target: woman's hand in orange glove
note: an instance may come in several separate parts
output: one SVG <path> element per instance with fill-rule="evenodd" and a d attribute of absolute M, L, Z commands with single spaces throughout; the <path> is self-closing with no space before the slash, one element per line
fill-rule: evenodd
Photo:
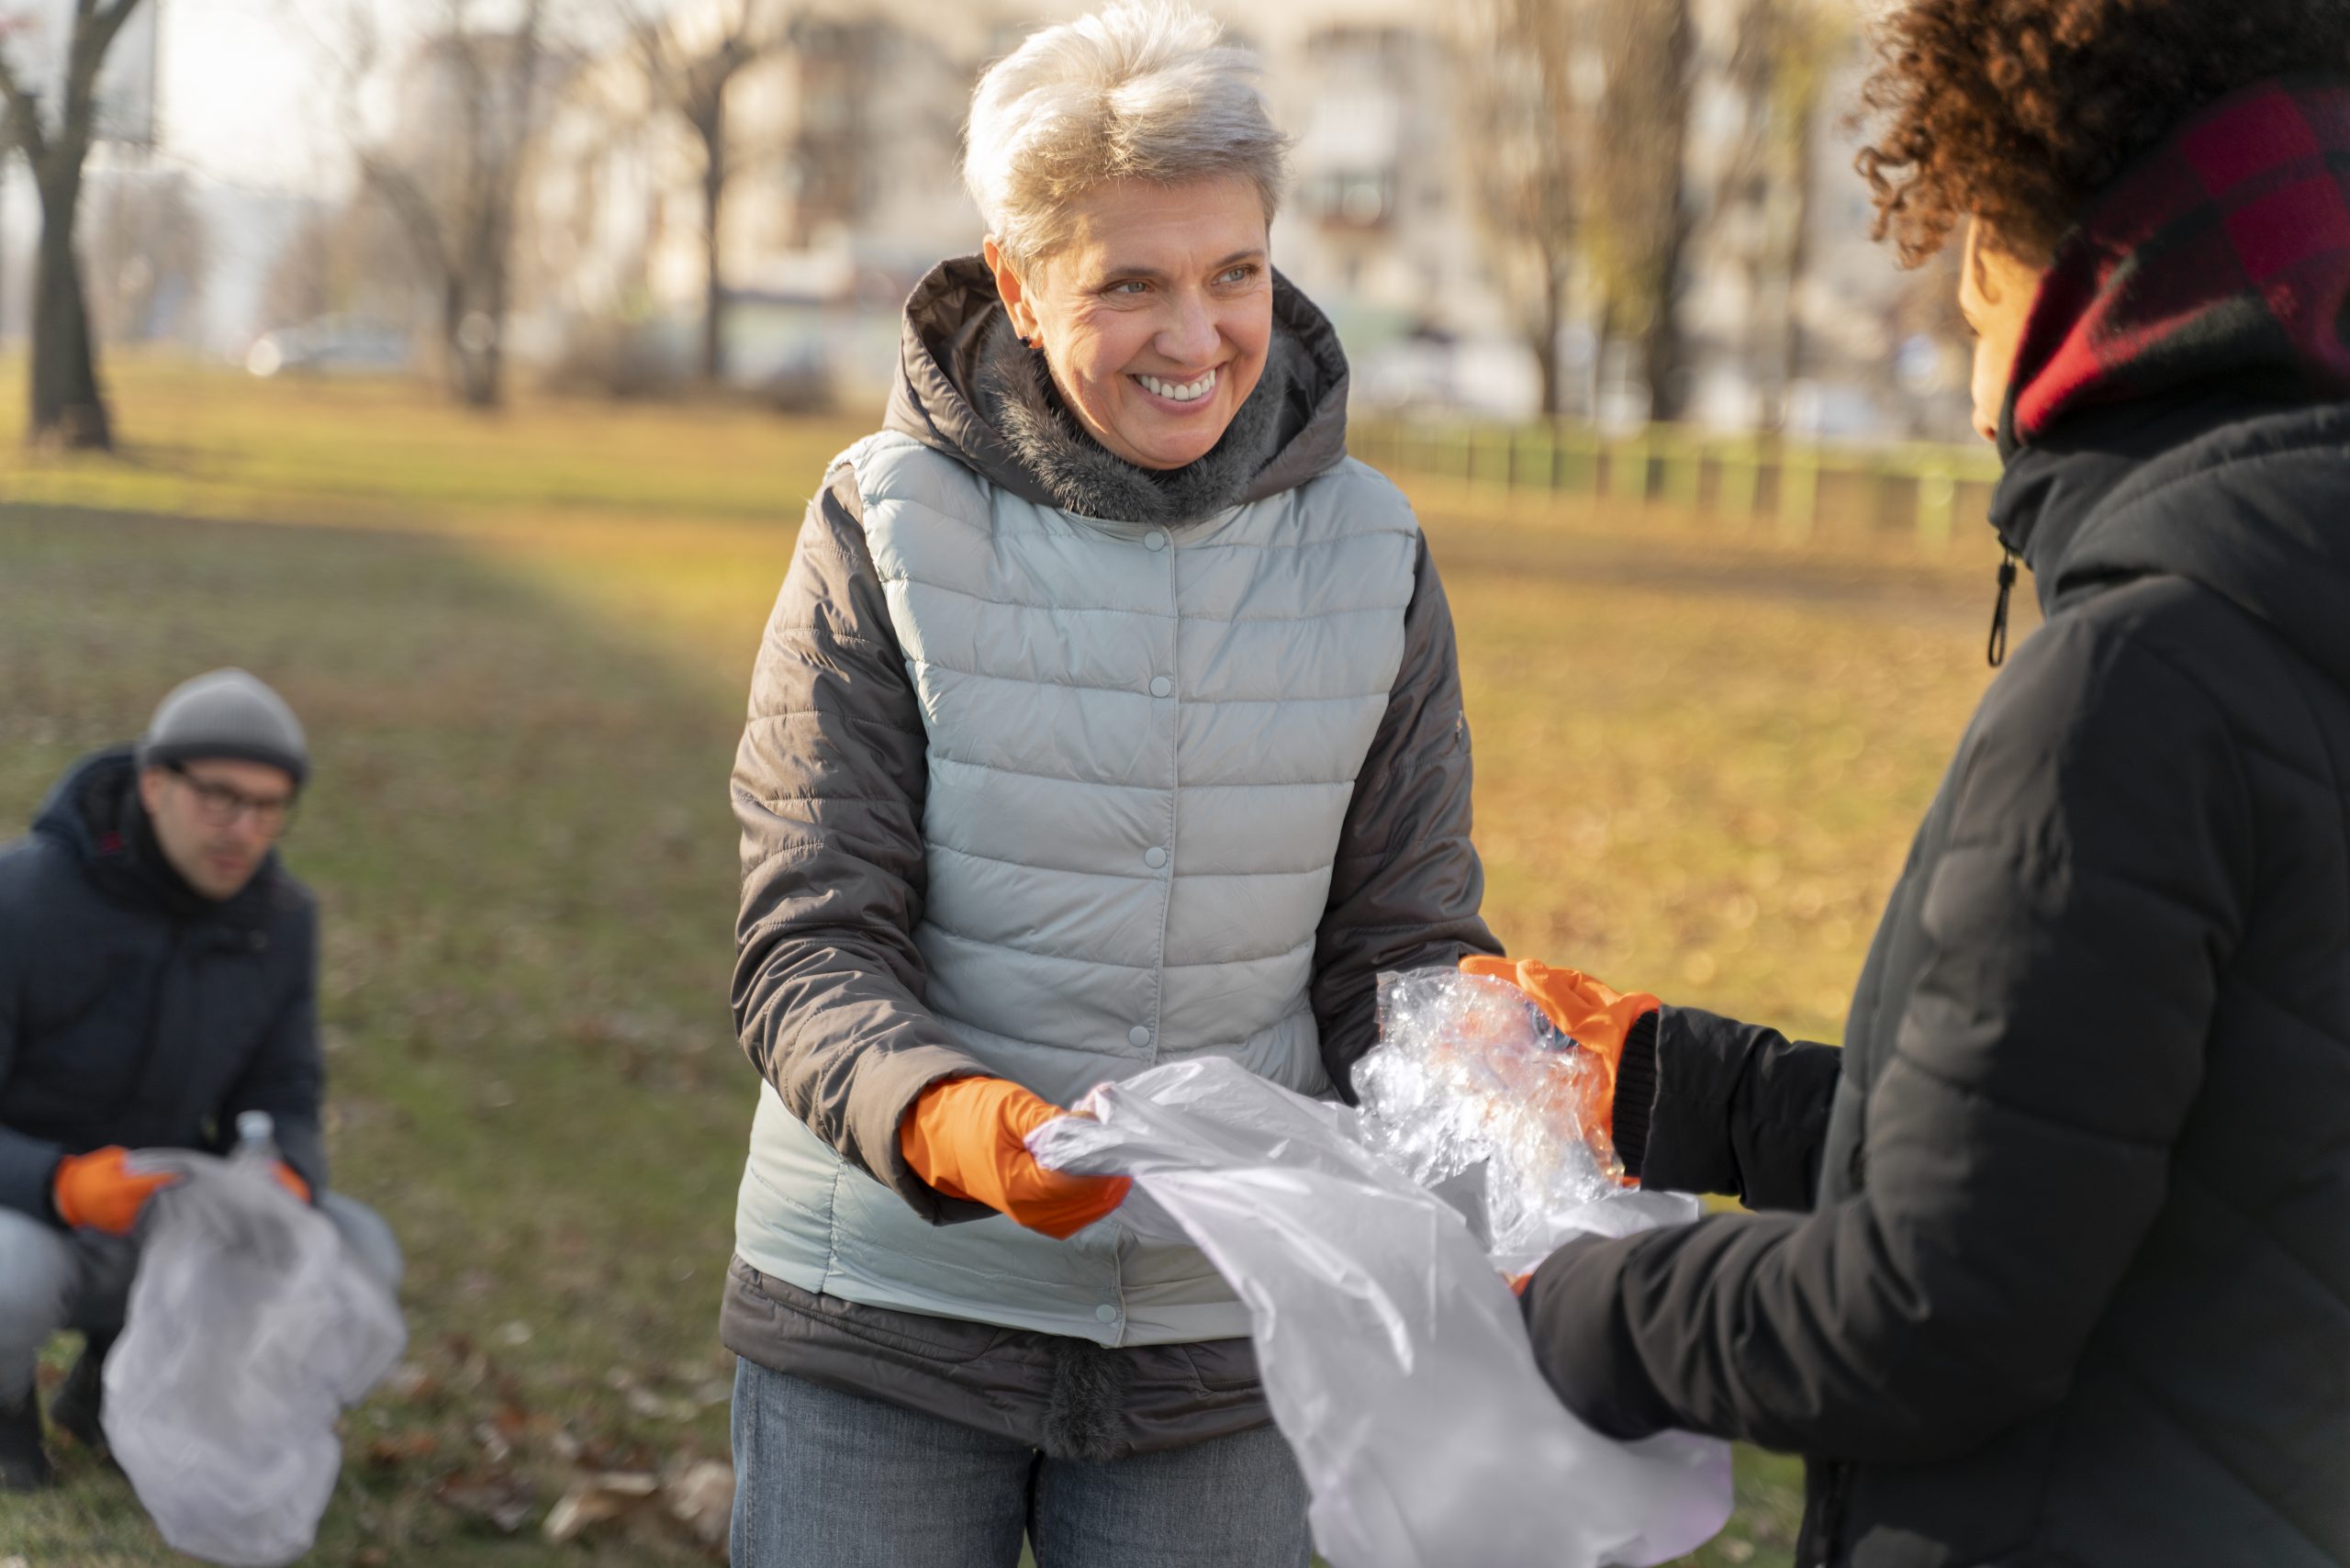
<path fill-rule="evenodd" d="M 175 1172 L 139 1172 L 129 1168 L 127 1149 L 111 1145 L 84 1155 L 62 1157 L 52 1180 L 52 1202 L 60 1218 L 70 1227 L 95 1229 L 115 1236 L 128 1236 L 134 1227 L 147 1202 L 155 1193 L 182 1180 Z"/>
<path fill-rule="evenodd" d="M 1116 1210 L 1131 1188 L 1131 1179 L 1077 1176 L 1048 1170 L 1026 1148 L 1025 1137 L 1036 1127 L 1067 1113 L 1016 1084 L 1002 1079 L 979 1077 L 946 1081 L 928 1087 L 908 1112 L 901 1126 L 901 1150 L 912 1171 L 945 1196 L 987 1204 L 1029 1228 L 1063 1240 Z"/>
<path fill-rule="evenodd" d="M 1539 961 L 1474 956 L 1461 959 L 1461 971 L 1472 976 L 1508 981 L 1532 1000 L 1559 1029 L 1598 1059 L 1606 1068 L 1606 1093 L 1593 1109 L 1592 1126 L 1612 1136 L 1614 1089 L 1627 1038 L 1640 1019 L 1662 1009 L 1658 998 L 1645 993 L 1624 994 L 1576 970 L 1552 968 Z"/>

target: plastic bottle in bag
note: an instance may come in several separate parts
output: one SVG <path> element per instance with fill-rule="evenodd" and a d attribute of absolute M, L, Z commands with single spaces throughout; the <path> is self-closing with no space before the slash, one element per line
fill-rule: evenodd
<path fill-rule="evenodd" d="M 237 1140 L 229 1155 L 230 1162 L 235 1165 L 274 1164 L 282 1159 L 274 1137 L 274 1118 L 266 1111 L 248 1110 L 240 1113 L 236 1118 Z"/>

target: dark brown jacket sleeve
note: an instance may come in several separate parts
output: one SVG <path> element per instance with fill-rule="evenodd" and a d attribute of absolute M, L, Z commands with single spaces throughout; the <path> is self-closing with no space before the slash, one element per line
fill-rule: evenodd
<path fill-rule="evenodd" d="M 898 1145 L 899 1126 L 911 1104 L 931 1083 L 987 1070 L 959 1047 L 924 1005 L 925 971 L 912 936 L 923 913 L 926 871 L 921 821 L 926 790 L 926 738 L 921 711 L 863 532 L 854 473 L 841 464 L 812 501 L 758 656 L 730 793 L 742 833 L 743 886 L 732 1001 L 741 1045 L 789 1108 L 831 1146 L 936 1224 L 983 1216 L 988 1208 L 945 1199 L 907 1169 Z"/>
<path fill-rule="evenodd" d="M 1472 839 L 1472 753 L 1460 685 L 1454 628 L 1441 581 L 1423 539 L 1405 621 L 1404 655 L 1385 714 L 1358 778 L 1338 848 L 1327 907 L 1318 932 L 1312 996 L 1326 1070 L 1343 1096 L 1352 1103 L 1351 1067 L 1377 1043 L 1376 981 L 1380 972 L 1455 965 L 1463 955 L 1501 951 L 1480 914 L 1483 873 Z"/>

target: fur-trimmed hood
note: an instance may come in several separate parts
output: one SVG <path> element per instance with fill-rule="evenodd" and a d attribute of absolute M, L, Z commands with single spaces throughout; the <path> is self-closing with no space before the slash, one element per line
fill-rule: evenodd
<path fill-rule="evenodd" d="M 944 262 L 917 286 L 906 305 L 900 370 L 886 425 L 967 465 L 991 483 L 1040 504 L 1112 521 L 1181 527 L 1230 507 L 1285 492 L 1334 467 L 1345 455 L 1348 368 L 1334 327 L 1304 296 L 1276 273 L 1273 341 L 1262 377 L 1215 449 L 1186 468 L 1156 474 L 1115 457 L 1085 433 L 1063 404 L 1038 355 L 1019 347 L 984 262 L 970 255 Z"/>

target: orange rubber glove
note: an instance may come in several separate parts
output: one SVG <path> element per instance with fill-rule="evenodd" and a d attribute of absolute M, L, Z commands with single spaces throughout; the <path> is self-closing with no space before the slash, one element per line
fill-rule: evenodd
<path fill-rule="evenodd" d="M 52 1201 L 60 1218 L 71 1227 L 95 1229 L 117 1237 L 131 1233 L 148 1200 L 157 1192 L 182 1180 L 175 1172 L 135 1172 L 127 1166 L 128 1150 L 112 1145 L 80 1156 L 62 1157 L 52 1180 Z"/>
<path fill-rule="evenodd" d="M 1460 960 L 1463 974 L 1511 982 L 1534 1002 L 1558 1028 L 1605 1065 L 1605 1094 L 1586 1108 L 1586 1125 L 1612 1137 L 1614 1089 L 1622 1053 L 1630 1030 L 1644 1016 L 1662 1009 L 1658 998 L 1645 993 L 1622 994 L 1576 970 L 1551 968 L 1539 961 L 1474 956 Z"/>
<path fill-rule="evenodd" d="M 277 1182 L 299 1202 L 308 1204 L 311 1198 L 311 1190 L 308 1183 L 289 1165 L 281 1160 L 274 1163 L 272 1173 Z"/>
<path fill-rule="evenodd" d="M 1067 1113 L 1016 1084 L 995 1077 L 957 1079 L 932 1085 L 916 1101 L 901 1126 L 901 1149 L 912 1171 L 946 1197 L 985 1204 L 1029 1228 L 1063 1240 L 1117 1209 L 1131 1188 L 1131 1179 L 1076 1176 L 1046 1170 L 1029 1153 L 1024 1139 L 1035 1128 Z"/>

